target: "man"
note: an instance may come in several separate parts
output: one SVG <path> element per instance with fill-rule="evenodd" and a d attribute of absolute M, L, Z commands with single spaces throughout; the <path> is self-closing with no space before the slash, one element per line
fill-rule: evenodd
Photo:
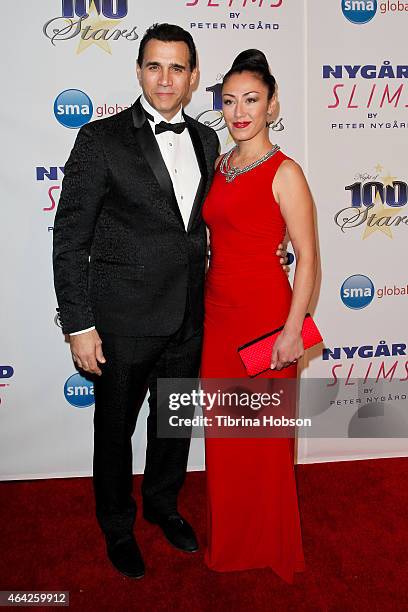
<path fill-rule="evenodd" d="M 199 369 L 202 334 L 206 233 L 200 210 L 211 183 L 218 146 L 216 133 L 183 113 L 182 106 L 197 78 L 196 49 L 191 35 L 177 25 L 157 24 L 149 28 L 141 41 L 137 63 L 137 75 L 143 94 L 132 107 L 112 117 L 90 123 L 81 128 L 67 164 L 54 229 L 54 277 L 63 330 L 69 337 L 73 358 L 79 368 L 95 376 L 94 465 L 93 477 L 97 517 L 106 539 L 108 556 L 115 567 L 126 576 L 140 578 L 144 573 L 144 563 L 133 534 L 136 506 L 132 494 L 132 454 L 131 439 L 146 390 L 150 390 L 145 473 L 142 486 L 143 514 L 148 521 L 158 524 L 171 544 L 187 553 L 197 550 L 198 544 L 192 528 L 177 510 L 177 496 L 185 477 L 190 440 L 157 438 L 157 378 L 196 378 Z"/>
<path fill-rule="evenodd" d="M 180 550 L 195 551 L 198 547 L 192 527 L 177 513 L 177 495 L 185 476 L 189 447 L 189 439 L 157 439 L 156 379 L 162 377 L 196 377 L 199 368 L 202 329 L 206 234 L 201 215 L 201 206 L 210 186 L 218 150 L 218 140 L 214 131 L 183 114 L 181 105 L 197 79 L 196 50 L 191 35 L 178 26 L 163 24 L 151 27 L 141 41 L 136 72 L 144 95 L 132 107 L 115 116 L 88 124 L 81 129 L 65 169 L 65 176 L 54 229 L 54 273 L 63 331 L 70 335 L 71 352 L 78 367 L 96 375 L 95 387 L 94 485 L 97 517 L 106 539 L 109 558 L 119 571 L 131 577 L 141 577 L 144 572 L 143 559 L 132 532 L 136 509 L 132 496 L 132 458 L 131 439 L 146 388 L 150 390 L 146 463 L 142 488 L 144 517 L 161 527 L 169 541 Z"/>

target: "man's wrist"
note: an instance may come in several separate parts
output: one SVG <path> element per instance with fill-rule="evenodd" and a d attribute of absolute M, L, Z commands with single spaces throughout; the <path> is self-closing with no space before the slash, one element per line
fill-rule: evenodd
<path fill-rule="evenodd" d="M 69 335 L 72 336 L 79 335 L 90 331 L 95 330 L 95 326 L 92 326 L 92 327 L 82 330 L 74 332 L 70 332 Z"/>

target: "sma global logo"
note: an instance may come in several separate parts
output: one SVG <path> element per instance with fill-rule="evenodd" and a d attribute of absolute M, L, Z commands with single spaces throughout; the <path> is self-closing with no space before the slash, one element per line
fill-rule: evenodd
<path fill-rule="evenodd" d="M 78 129 L 90 121 L 93 114 L 93 105 L 89 96 L 83 91 L 75 89 L 67 89 L 59 94 L 55 100 L 54 105 L 54 113 L 58 122 L 65 127 L 73 129 Z"/>
<path fill-rule="evenodd" d="M 351 23 L 358 24 L 363 24 L 367 23 L 373 19 L 377 11 L 377 0 L 342 0 L 342 8 L 343 14 Z"/>
<path fill-rule="evenodd" d="M 92 382 L 82 376 L 78 373 L 76 373 L 68 378 L 64 386 L 64 394 L 67 401 L 76 408 L 87 408 L 94 404 L 94 387 Z"/>
<path fill-rule="evenodd" d="M 357 310 L 364 308 L 370 304 L 374 297 L 375 291 L 374 286 L 370 278 L 364 275 L 357 274 L 349 277 L 343 283 L 341 287 L 340 294 L 342 301 L 346 307 Z"/>

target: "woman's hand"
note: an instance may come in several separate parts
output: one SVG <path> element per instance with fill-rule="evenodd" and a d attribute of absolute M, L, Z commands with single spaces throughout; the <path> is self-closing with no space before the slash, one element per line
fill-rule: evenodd
<path fill-rule="evenodd" d="M 302 339 L 300 333 L 288 331 L 284 328 L 282 332 L 279 335 L 273 347 L 271 365 L 271 369 L 280 370 L 297 362 L 304 355 L 304 348 Z"/>

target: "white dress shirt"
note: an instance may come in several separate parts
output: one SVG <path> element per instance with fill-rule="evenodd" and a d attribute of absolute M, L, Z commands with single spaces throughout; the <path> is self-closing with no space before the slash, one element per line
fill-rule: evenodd
<path fill-rule="evenodd" d="M 141 99 L 141 103 L 144 109 L 153 117 L 153 121 L 150 120 L 153 133 L 155 137 L 164 161 L 172 181 L 175 195 L 184 224 L 185 229 L 187 229 L 195 197 L 201 178 L 201 174 L 195 152 L 187 127 L 184 130 L 181 134 L 177 134 L 171 131 L 167 131 L 155 135 L 154 124 L 163 121 L 170 123 L 178 123 L 183 122 L 182 108 L 169 122 L 155 109 L 148 102 L 142 94 Z M 71 333 L 70 335 L 78 335 L 95 329 L 94 326 L 90 328 Z"/>
<path fill-rule="evenodd" d="M 169 131 L 156 135 L 154 129 L 154 124 L 164 121 L 171 124 L 183 122 L 182 108 L 169 122 L 155 109 L 150 105 L 142 94 L 141 101 L 143 108 L 154 118 L 154 122 L 150 123 L 164 161 L 172 181 L 176 199 L 184 222 L 185 230 L 187 228 L 195 197 L 201 177 L 199 166 L 196 157 L 195 152 L 187 127 L 179 134 Z"/>

